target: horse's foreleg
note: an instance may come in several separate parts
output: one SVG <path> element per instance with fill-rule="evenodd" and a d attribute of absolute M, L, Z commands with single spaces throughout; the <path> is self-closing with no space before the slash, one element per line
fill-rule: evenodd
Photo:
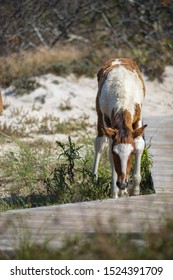
<path fill-rule="evenodd" d="M 141 159 L 145 145 L 145 143 L 142 137 L 138 137 L 140 138 L 136 138 L 135 141 L 136 152 L 135 157 L 135 170 L 133 176 L 133 182 L 132 191 L 132 195 L 138 195 L 140 194 L 140 190 L 141 174 Z"/>
<path fill-rule="evenodd" d="M 92 174 L 94 177 L 95 175 L 97 179 L 98 176 L 98 168 L 101 155 L 101 153 L 105 145 L 106 140 L 106 136 L 102 136 L 102 137 L 97 136 L 95 139 L 94 146 L 95 150 L 94 161 L 92 172 Z"/>

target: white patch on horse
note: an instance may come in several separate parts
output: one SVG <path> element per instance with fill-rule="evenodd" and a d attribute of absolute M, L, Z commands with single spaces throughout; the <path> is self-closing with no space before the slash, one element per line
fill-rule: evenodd
<path fill-rule="evenodd" d="M 141 80 L 140 80 L 136 71 L 130 71 L 126 69 L 123 65 L 120 65 L 120 66 L 111 70 L 107 75 L 107 77 L 102 87 L 100 96 L 99 101 L 99 103 L 101 111 L 111 118 L 111 113 L 113 109 L 117 109 L 117 110 L 121 109 L 123 110 L 127 109 L 130 113 L 132 117 L 133 116 L 135 112 L 135 104 L 142 104 L 143 98 L 144 98 L 142 85 Z"/>
<path fill-rule="evenodd" d="M 114 146 L 113 151 L 117 153 L 119 155 L 121 163 L 121 169 L 124 174 L 126 174 L 127 164 L 129 156 L 133 150 L 134 149 L 132 145 L 130 144 L 126 144 L 122 143 L 120 144 L 116 144 L 118 145 Z"/>
<path fill-rule="evenodd" d="M 121 65 L 123 63 L 118 59 L 114 60 L 111 64 L 112 66 L 117 65 Z"/>

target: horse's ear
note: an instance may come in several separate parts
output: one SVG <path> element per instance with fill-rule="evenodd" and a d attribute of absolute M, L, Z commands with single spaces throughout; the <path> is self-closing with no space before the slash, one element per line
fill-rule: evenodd
<path fill-rule="evenodd" d="M 148 125 L 145 125 L 141 127 L 134 130 L 133 133 L 133 137 L 134 139 L 138 137 L 143 135 L 144 131 L 147 126 Z"/>
<path fill-rule="evenodd" d="M 118 134 L 118 129 L 106 128 L 102 128 L 102 130 L 107 137 L 111 138 L 115 136 L 116 136 L 117 132 Z"/>

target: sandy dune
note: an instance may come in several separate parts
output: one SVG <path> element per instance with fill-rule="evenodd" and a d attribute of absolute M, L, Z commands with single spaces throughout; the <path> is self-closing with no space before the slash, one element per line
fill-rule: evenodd
<path fill-rule="evenodd" d="M 3 114 L 0 118 L 0 125 L 6 124 L 8 127 L 20 129 L 25 126 L 26 131 L 32 134 L 41 121 L 46 115 L 49 120 L 50 115 L 60 119 L 60 121 L 69 120 L 71 117 L 79 120 L 83 116 L 88 116 L 89 120 L 92 124 L 96 124 L 95 102 L 95 98 L 97 90 L 97 82 L 96 78 L 90 79 L 92 78 L 82 77 L 78 78 L 72 74 L 66 78 L 57 76 L 50 74 L 48 74 L 43 76 L 35 78 L 40 86 L 29 94 L 25 94 L 21 96 L 16 94 L 15 88 L 11 87 L 2 90 L 3 100 L 5 107 Z M 143 108 L 143 117 L 164 115 L 163 116 L 173 115 L 173 67 L 169 66 L 165 68 L 164 83 L 160 83 L 156 80 L 150 82 L 147 77 L 144 77 L 147 93 Z"/>

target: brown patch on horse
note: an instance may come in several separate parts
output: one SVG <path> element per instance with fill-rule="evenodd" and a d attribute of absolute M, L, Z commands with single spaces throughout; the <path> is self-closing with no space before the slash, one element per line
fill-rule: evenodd
<path fill-rule="evenodd" d="M 133 119 L 133 129 L 135 129 L 139 127 L 139 122 L 141 119 L 141 106 L 138 104 L 136 104 L 135 107 L 135 111 Z"/>
<path fill-rule="evenodd" d="M 127 168 L 126 173 L 127 177 L 129 177 L 129 176 L 131 169 L 132 162 L 133 154 L 130 154 L 128 160 L 127 164 Z M 127 178 L 127 179 L 128 179 L 128 178 Z"/>
<path fill-rule="evenodd" d="M 123 114 L 124 126 L 130 129 L 131 131 L 132 129 L 132 117 L 130 113 L 126 108 L 123 112 Z"/>
<path fill-rule="evenodd" d="M 129 156 L 127 164 L 126 173 L 126 174 L 123 173 L 121 169 L 121 163 L 120 158 L 118 154 L 113 154 L 113 157 L 115 169 L 118 175 L 118 181 L 123 182 L 125 178 L 127 181 L 131 170 L 132 160 L 133 156 L 131 153 Z"/>
<path fill-rule="evenodd" d="M 112 111 L 111 118 L 111 123 L 113 128 L 117 130 L 118 128 L 118 133 L 116 133 L 116 135 L 113 140 L 113 145 L 116 145 L 121 143 L 130 144 L 133 146 L 134 146 L 133 133 L 132 121 L 132 117 L 130 113 L 126 108 L 123 112 L 123 110 L 117 110 L 113 109 Z"/>
<path fill-rule="evenodd" d="M 132 129 L 132 117 L 130 113 L 127 109 L 123 110 L 121 109 L 117 110 L 119 109 L 113 109 L 111 115 L 111 123 L 113 128 L 121 129 L 126 128 L 130 129 L 131 131 Z"/>
<path fill-rule="evenodd" d="M 109 117 L 105 114 L 104 115 L 104 120 L 106 124 L 107 127 L 111 127 L 111 121 Z"/>
<path fill-rule="evenodd" d="M 128 129 L 123 129 L 125 130 L 120 130 L 119 133 L 117 133 L 113 140 L 113 146 L 119 144 L 130 144 L 135 148 L 134 138 L 133 137 L 133 133 L 132 131 Z"/>
<path fill-rule="evenodd" d="M 121 163 L 120 158 L 118 154 L 113 154 L 113 158 L 114 164 L 115 169 L 118 175 L 122 173 L 121 168 Z"/>
<path fill-rule="evenodd" d="M 98 119 L 97 124 L 97 128 L 98 134 L 97 132 L 98 137 L 101 137 L 105 135 L 103 130 L 104 124 L 103 119 L 103 115 L 101 111 L 100 109 L 99 111 L 99 107 L 97 111 Z"/>
<path fill-rule="evenodd" d="M 98 118 L 97 121 L 97 126 L 98 136 L 100 137 L 104 136 L 104 134 L 102 130 L 103 125 L 104 127 L 103 119 L 103 115 L 100 109 L 99 102 L 99 97 L 97 94 L 96 101 L 96 110 Z"/>
<path fill-rule="evenodd" d="M 126 175 L 122 172 L 121 171 L 118 175 L 119 178 L 117 179 L 121 182 L 122 182 L 126 179 Z"/>

